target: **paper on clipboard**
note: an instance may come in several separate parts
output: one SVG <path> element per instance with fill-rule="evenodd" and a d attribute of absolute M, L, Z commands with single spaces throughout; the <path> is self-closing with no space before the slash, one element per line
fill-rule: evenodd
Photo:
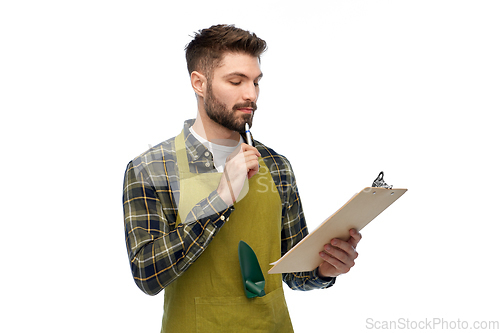
<path fill-rule="evenodd" d="M 349 239 L 349 229 L 354 228 L 359 231 L 404 194 L 408 190 L 403 188 L 396 189 L 377 187 L 367 187 L 354 196 L 342 207 L 328 218 L 318 227 L 303 239 L 275 263 L 270 264 L 275 266 L 268 271 L 269 274 L 309 271 L 314 270 L 323 262 L 318 253 L 323 251 L 323 246 L 328 243 L 334 238 L 345 240 Z"/>

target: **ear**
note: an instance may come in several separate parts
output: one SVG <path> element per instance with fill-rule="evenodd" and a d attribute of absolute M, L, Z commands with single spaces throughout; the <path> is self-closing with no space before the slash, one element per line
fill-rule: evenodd
<path fill-rule="evenodd" d="M 203 97 L 204 97 L 205 93 L 206 93 L 207 81 L 206 77 L 202 74 L 194 70 L 191 74 L 191 84 L 193 89 L 198 96 Z"/>

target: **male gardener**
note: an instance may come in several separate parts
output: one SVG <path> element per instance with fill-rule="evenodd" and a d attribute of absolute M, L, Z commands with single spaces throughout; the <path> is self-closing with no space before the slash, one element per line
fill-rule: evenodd
<path fill-rule="evenodd" d="M 254 146 L 244 140 L 245 124 L 252 126 L 262 73 L 260 69 L 260 55 L 266 50 L 266 43 L 254 34 L 232 26 L 218 25 L 198 32 L 186 48 L 186 57 L 193 90 L 196 94 L 198 110 L 196 119 L 186 121 L 182 132 L 176 137 L 162 142 L 129 162 L 125 175 L 123 199 L 126 241 L 132 271 L 136 284 L 147 294 L 154 295 L 164 289 L 164 312 L 161 332 L 293 332 L 282 288 L 282 280 L 293 289 L 304 290 L 329 287 L 334 284 L 336 276 L 348 272 L 357 256 L 356 247 L 362 235 L 351 229 L 351 237 L 347 242 L 335 239 L 319 254 L 324 260 L 318 268 L 310 272 L 267 275 L 268 264 L 278 259 L 307 235 L 307 229 L 291 165 L 286 158 L 258 141 L 254 141 Z M 253 247 L 265 276 L 265 296 L 250 299 L 245 296 L 237 251 L 240 239 Z"/>

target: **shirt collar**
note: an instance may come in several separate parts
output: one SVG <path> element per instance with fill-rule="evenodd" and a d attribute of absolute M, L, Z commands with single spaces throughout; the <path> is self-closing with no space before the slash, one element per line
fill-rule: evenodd
<path fill-rule="evenodd" d="M 193 162 L 198 160 L 202 157 L 206 157 L 205 153 L 209 150 L 192 135 L 189 129 L 194 123 L 196 119 L 189 119 L 184 122 L 184 139 L 186 150 L 188 153 L 188 160 Z"/>

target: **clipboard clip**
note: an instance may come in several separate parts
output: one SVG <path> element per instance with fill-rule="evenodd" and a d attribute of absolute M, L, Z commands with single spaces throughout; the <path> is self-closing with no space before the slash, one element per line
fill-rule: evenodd
<path fill-rule="evenodd" d="M 373 182 L 372 187 L 382 187 L 388 189 L 392 189 L 393 185 L 387 185 L 383 178 L 384 177 L 384 173 L 382 170 L 377 177 Z"/>

